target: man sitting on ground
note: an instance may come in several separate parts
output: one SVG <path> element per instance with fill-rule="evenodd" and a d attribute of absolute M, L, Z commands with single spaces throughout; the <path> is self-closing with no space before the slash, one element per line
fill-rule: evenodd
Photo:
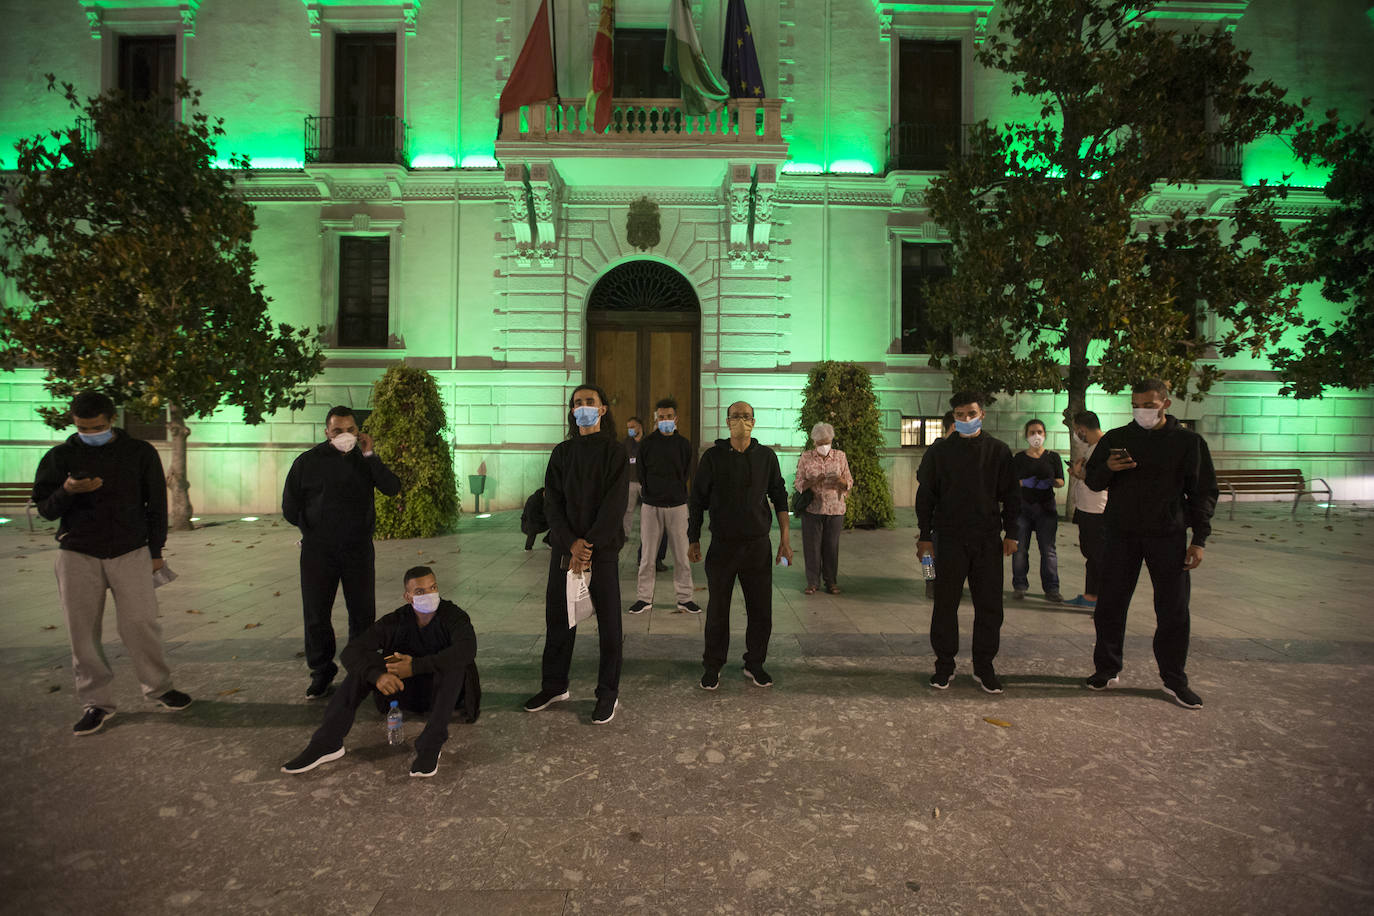
<path fill-rule="evenodd" d="M 435 776 L 441 749 L 447 738 L 449 717 L 457 707 L 464 722 L 476 721 L 480 707 L 480 684 L 475 663 L 476 638 L 469 616 L 455 604 L 440 597 L 435 575 L 428 566 L 410 568 L 404 575 L 404 594 L 407 604 L 376 621 L 370 628 L 351 640 L 339 657 L 348 674 L 326 708 L 323 724 L 314 734 L 303 752 L 280 768 L 286 773 L 302 773 L 344 756 L 343 739 L 352 727 L 358 707 L 370 692 L 383 713 L 394 699 L 406 711 L 429 715 L 426 726 L 416 740 L 416 755 L 409 771 L 414 778 Z"/>

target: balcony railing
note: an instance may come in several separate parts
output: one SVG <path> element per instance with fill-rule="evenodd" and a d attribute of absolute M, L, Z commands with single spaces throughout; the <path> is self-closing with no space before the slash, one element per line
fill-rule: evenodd
<path fill-rule="evenodd" d="M 1233 143 L 1216 143 L 1208 146 L 1203 178 L 1220 181 L 1239 181 L 1242 176 L 1242 154 L 1240 145 Z"/>
<path fill-rule="evenodd" d="M 942 170 L 946 168 L 952 156 L 965 156 L 969 149 L 969 130 L 972 125 L 952 123 L 910 123 L 904 122 L 895 124 L 887 130 L 888 154 L 887 170 Z"/>
<path fill-rule="evenodd" d="M 304 160 L 307 164 L 318 163 L 356 163 L 409 165 L 406 144 L 407 123 L 396 116 L 306 116 L 305 121 L 305 143 Z"/>
<path fill-rule="evenodd" d="M 603 133 L 595 133 L 584 98 L 532 104 L 525 112 L 511 110 L 503 115 L 499 139 L 500 143 L 545 142 L 574 142 L 628 144 L 698 143 L 703 144 L 736 143 L 781 144 L 781 99 L 733 99 L 716 111 L 705 115 L 690 115 L 684 109 L 682 99 L 613 99 L 610 124 Z"/>

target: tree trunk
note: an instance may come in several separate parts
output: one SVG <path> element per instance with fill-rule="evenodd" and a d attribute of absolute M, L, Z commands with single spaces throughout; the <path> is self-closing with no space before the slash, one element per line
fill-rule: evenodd
<path fill-rule="evenodd" d="M 187 440 L 191 431 L 186 425 L 182 409 L 176 405 L 169 405 L 167 427 L 171 445 L 171 457 L 166 477 L 169 494 L 169 526 L 171 530 L 192 530 L 194 526 L 191 520 L 193 510 L 189 497 L 189 481 L 187 475 Z"/>

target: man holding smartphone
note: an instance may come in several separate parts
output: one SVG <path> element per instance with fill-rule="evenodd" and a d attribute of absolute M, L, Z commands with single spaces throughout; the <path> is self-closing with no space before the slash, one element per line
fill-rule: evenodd
<path fill-rule="evenodd" d="M 1171 403 L 1167 382 L 1151 377 L 1132 386 L 1133 423 L 1107 431 L 1085 466 L 1085 482 L 1092 491 L 1111 490 L 1103 517 L 1104 539 L 1100 590 L 1094 615 L 1097 639 L 1094 654 L 1095 673 L 1085 681 L 1089 689 L 1100 690 L 1119 684 L 1127 613 L 1143 562 L 1153 583 L 1157 623 L 1154 650 L 1165 693 L 1186 709 L 1202 708 L 1202 699 L 1189 687 L 1185 669 L 1190 634 L 1190 572 L 1201 564 L 1219 491 L 1207 442 L 1166 413 Z"/>

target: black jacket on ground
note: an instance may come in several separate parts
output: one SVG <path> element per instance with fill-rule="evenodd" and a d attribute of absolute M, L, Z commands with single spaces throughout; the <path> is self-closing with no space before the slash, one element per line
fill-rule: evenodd
<path fill-rule="evenodd" d="M 548 530 L 549 526 L 546 519 L 544 506 L 545 498 L 544 488 L 540 487 L 525 502 L 521 517 L 521 531 L 528 536 L 536 536 Z"/>
<path fill-rule="evenodd" d="M 689 506 L 688 539 L 690 543 L 699 543 L 704 512 L 710 511 L 710 530 L 714 539 L 745 539 L 769 536 L 775 514 L 789 511 L 787 486 L 781 474 L 778 458 L 772 449 L 752 438 L 745 452 L 735 451 L 726 437 L 715 441 L 715 445 L 703 455 L 693 482 Z"/>
<path fill-rule="evenodd" d="M 1014 476 L 1010 448 L 1001 441 L 983 432 L 973 437 L 955 435 L 928 449 L 918 474 L 916 508 L 920 540 L 930 540 L 931 530 L 939 530 L 941 537 L 994 532 L 1001 526 L 1004 538 L 1014 538 L 1020 509 L 1020 486 Z"/>
<path fill-rule="evenodd" d="M 475 721 L 480 710 L 480 683 L 475 658 L 477 646 L 474 628 L 467 613 L 448 599 L 442 599 L 432 621 L 420 628 L 416 613 L 410 605 L 405 605 L 382 617 L 366 630 L 350 641 L 340 654 L 340 660 L 348 672 L 373 685 L 386 670 L 386 656 L 396 652 L 412 656 L 412 671 L 415 676 L 458 671 L 465 672 L 464 685 L 460 695 L 469 719 Z"/>
<path fill-rule="evenodd" d="M 1164 426 L 1148 431 L 1135 422 L 1107 431 L 1094 450 L 1085 467 L 1085 483 L 1093 491 L 1111 490 L 1103 521 L 1104 529 L 1109 533 L 1139 536 L 1162 536 L 1192 528 L 1192 544 L 1204 548 L 1218 497 L 1218 485 L 1209 449 L 1203 437 L 1182 426 L 1174 416 L 1167 416 Z M 1115 473 L 1105 465 L 1113 448 L 1126 448 L 1138 467 Z"/>
<path fill-rule="evenodd" d="M 167 532 L 167 502 L 166 481 L 159 455 L 151 444 L 129 437 L 122 429 L 114 429 L 114 439 L 102 446 L 88 446 L 75 434 L 46 453 L 37 470 L 32 496 L 40 514 L 48 520 L 61 519 L 56 537 L 61 548 L 100 558 L 114 558 L 146 545 L 153 559 L 161 558 Z M 73 471 L 102 479 L 102 487 L 89 493 L 71 494 L 62 485 Z"/>
<path fill-rule="evenodd" d="M 305 538 L 335 543 L 347 543 L 371 539 L 375 528 L 374 488 L 388 496 L 395 496 L 401 492 L 400 479 L 374 454 L 365 458 L 358 448 L 342 454 L 327 440 L 297 457 L 287 475 L 282 498 L 283 516 L 289 523 L 298 527 Z"/>
<path fill-rule="evenodd" d="M 551 545 L 561 557 L 570 555 L 572 544 L 581 537 L 592 545 L 594 559 L 613 559 L 625 542 L 623 519 L 627 508 L 629 477 L 626 451 L 610 432 L 604 429 L 597 433 L 576 436 L 558 444 L 551 453 L 545 476 L 545 514 L 549 528 Z"/>
<path fill-rule="evenodd" d="M 688 482 L 692 459 L 692 445 L 689 439 L 677 432 L 667 437 L 655 429 L 644 441 L 639 450 L 637 467 L 638 479 L 642 486 L 641 499 L 644 504 L 659 507 L 674 507 L 686 504 L 688 497 Z"/>

